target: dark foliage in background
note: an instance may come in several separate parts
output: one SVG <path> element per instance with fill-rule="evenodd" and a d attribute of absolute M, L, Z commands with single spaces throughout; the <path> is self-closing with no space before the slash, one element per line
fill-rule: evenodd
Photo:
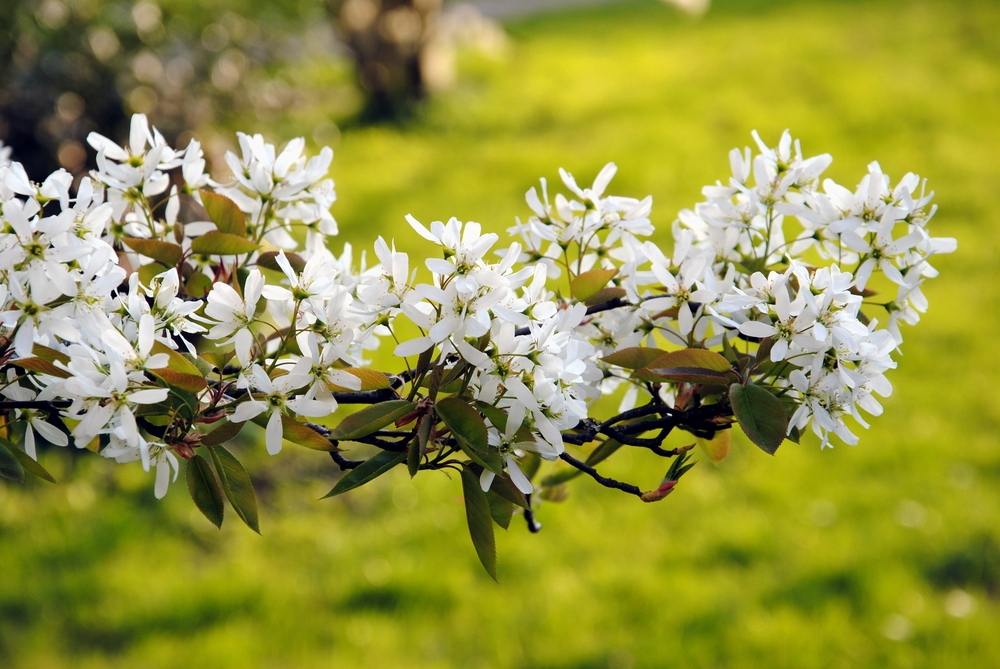
<path fill-rule="evenodd" d="M 277 2 L 242 5 L 237 2 L 195 4 L 180 0 L 160 5 L 150 0 L 0 0 L 0 13 L 6 25 L 0 36 L 0 141 L 9 146 L 32 178 L 40 180 L 59 167 L 78 175 L 93 166 L 93 155 L 86 147 L 86 137 L 92 130 L 119 139 L 126 136 L 130 114 L 144 112 L 172 143 L 185 132 L 217 122 L 219 116 L 249 109 L 276 108 L 286 104 L 279 92 L 266 86 L 267 67 L 296 56 L 286 36 L 303 31 L 302 8 Z M 325 18 L 321 3 L 311 9 Z"/>

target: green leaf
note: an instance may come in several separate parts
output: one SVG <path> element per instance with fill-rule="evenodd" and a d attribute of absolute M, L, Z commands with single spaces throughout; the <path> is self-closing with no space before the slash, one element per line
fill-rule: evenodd
<path fill-rule="evenodd" d="M 160 379 L 169 385 L 190 392 L 200 392 L 206 385 L 205 379 L 200 376 L 195 376 L 182 373 L 168 368 L 153 369 L 148 370 L 151 374 Z"/>
<path fill-rule="evenodd" d="M 205 190 L 199 190 L 203 206 L 212 222 L 214 222 L 221 233 L 226 233 L 245 238 L 247 233 L 244 213 L 239 208 L 234 201 L 225 196 Z"/>
<path fill-rule="evenodd" d="M 723 373 L 699 368 L 682 367 L 666 368 L 659 368 L 651 365 L 635 373 L 636 377 L 646 380 L 657 381 L 666 381 L 676 383 L 684 383 L 714 385 L 727 385 L 736 380 Z"/>
<path fill-rule="evenodd" d="M 423 458 L 426 452 L 427 446 L 434 421 L 430 415 L 424 415 L 420 420 L 418 424 L 416 437 L 410 443 L 407 455 L 407 462 L 408 468 L 411 478 L 415 476 L 418 471 Z"/>
<path fill-rule="evenodd" d="M 496 552 L 493 525 L 493 518 L 487 496 L 482 489 L 478 477 L 469 468 L 463 468 L 461 474 L 468 526 L 474 547 L 483 566 L 491 577 L 496 581 Z"/>
<path fill-rule="evenodd" d="M 506 473 L 494 477 L 490 490 L 513 504 L 522 508 L 527 509 L 528 505 L 526 497 L 514 484 Z"/>
<path fill-rule="evenodd" d="M 614 299 L 626 297 L 627 293 L 625 289 L 617 287 L 608 287 L 600 290 L 595 294 L 584 300 L 585 305 L 589 307 L 604 304 Z"/>
<path fill-rule="evenodd" d="M 485 423 L 479 412 L 466 402 L 455 397 L 447 397 L 437 402 L 435 407 L 438 414 L 456 439 L 464 453 L 474 462 L 499 475 L 502 474 L 502 464 L 499 450 L 490 449 L 488 442 L 488 431 Z"/>
<path fill-rule="evenodd" d="M 276 260 L 280 253 L 274 251 L 271 251 L 260 254 L 257 260 L 258 265 L 267 269 L 280 272 L 284 271 L 280 266 Z M 302 257 L 296 254 L 286 252 L 285 256 L 293 270 L 296 272 L 301 273 L 305 267 L 306 262 Z"/>
<path fill-rule="evenodd" d="M 343 419 L 328 437 L 333 440 L 349 440 L 361 438 L 393 423 L 413 410 L 417 404 L 403 400 L 390 400 L 369 406 Z"/>
<path fill-rule="evenodd" d="M 408 454 L 388 451 L 380 451 L 357 467 L 347 472 L 337 483 L 334 487 L 323 499 L 338 495 L 361 486 L 390 470 L 405 460 Z"/>
<path fill-rule="evenodd" d="M 506 429 L 506 425 L 508 418 L 508 414 L 503 410 L 491 404 L 477 400 L 475 403 L 476 408 L 483 414 L 498 431 L 502 432 Z"/>
<path fill-rule="evenodd" d="M 282 428 L 282 437 L 292 443 L 316 450 L 328 452 L 340 451 L 330 440 L 288 415 L 281 414 Z"/>
<path fill-rule="evenodd" d="M 188 352 L 185 352 L 180 354 L 184 359 L 191 363 L 198 370 L 200 375 L 206 378 L 212 375 L 214 371 L 214 367 L 204 359 Z"/>
<path fill-rule="evenodd" d="M 57 482 L 51 474 L 39 463 L 7 439 L 0 438 L 0 445 L 6 448 L 14 456 L 25 471 L 51 483 Z"/>
<path fill-rule="evenodd" d="M 212 231 L 193 239 L 191 243 L 192 252 L 199 254 L 230 256 L 246 254 L 257 250 L 258 245 L 244 237 L 222 232 Z"/>
<path fill-rule="evenodd" d="M 667 353 L 637 370 L 633 376 L 648 381 L 663 381 L 725 385 L 737 379 L 728 360 L 720 354 L 705 349 L 689 348 Z"/>
<path fill-rule="evenodd" d="M 168 242 L 150 239 L 132 238 L 122 238 L 122 242 L 131 249 L 139 254 L 150 258 L 166 266 L 167 268 L 177 266 L 183 254 L 183 250 L 181 246 Z"/>
<path fill-rule="evenodd" d="M 220 484 L 207 460 L 203 456 L 196 454 L 186 462 L 186 477 L 189 494 L 197 507 L 209 521 L 220 529 L 223 522 L 225 509 L 222 490 Z"/>
<path fill-rule="evenodd" d="M 738 423 L 750 440 L 766 452 L 773 455 L 786 436 L 788 420 L 784 407 L 780 400 L 762 387 L 751 384 L 743 385 L 735 384 L 730 387 L 729 393 L 730 403 Z"/>
<path fill-rule="evenodd" d="M 490 513 L 495 523 L 505 530 L 509 528 L 510 521 L 513 515 L 514 507 L 513 503 L 495 492 L 492 489 L 485 494 L 489 505 Z"/>
<path fill-rule="evenodd" d="M 601 359 L 606 363 L 630 369 L 640 369 L 667 354 L 667 352 L 655 348 L 637 347 L 632 347 L 619 350 L 605 356 Z"/>
<path fill-rule="evenodd" d="M 570 291 L 573 298 L 579 301 L 583 302 L 595 295 L 605 287 L 608 282 L 618 273 L 618 269 L 594 269 L 580 274 L 570 281 Z"/>
<path fill-rule="evenodd" d="M 246 471 L 236 457 L 222 446 L 212 446 L 209 450 L 221 483 L 222 490 L 237 514 L 250 529 L 260 534 L 257 503 L 252 483 Z"/>
<path fill-rule="evenodd" d="M 33 355 L 50 362 L 61 362 L 67 365 L 70 361 L 70 357 L 62 352 L 56 350 L 36 343 L 33 346 L 32 351 Z"/>
<path fill-rule="evenodd" d="M 148 371 L 170 385 L 192 393 L 197 393 L 207 388 L 207 382 L 201 371 L 195 364 L 188 360 L 181 354 L 171 349 L 161 342 L 155 341 L 151 350 L 155 354 L 165 353 L 169 358 L 167 367 Z"/>
<path fill-rule="evenodd" d="M 346 368 L 340 371 L 353 375 L 361 380 L 361 391 L 378 390 L 389 388 L 391 384 L 389 378 L 385 373 L 366 368 Z M 332 388 L 335 390 L 347 391 L 347 388 Z"/>
<path fill-rule="evenodd" d="M 760 364 L 765 362 L 770 363 L 770 352 L 776 342 L 776 337 L 770 337 L 762 340 L 759 345 L 754 358 L 756 363 Z"/>
<path fill-rule="evenodd" d="M 210 432 L 203 436 L 200 442 L 200 446 L 216 446 L 228 442 L 238 435 L 246 422 L 234 423 L 227 420 Z"/>
<path fill-rule="evenodd" d="M 728 335 L 724 333 L 722 339 L 723 355 L 731 365 L 738 365 L 739 355 L 729 340 Z"/>
<path fill-rule="evenodd" d="M 17 360 L 11 360 L 10 363 L 23 369 L 35 372 L 41 374 L 45 374 L 60 378 L 68 378 L 72 375 L 68 372 L 56 366 L 51 362 L 40 357 L 31 357 Z"/>
<path fill-rule="evenodd" d="M 212 279 L 206 275 L 199 272 L 197 272 L 190 277 L 185 285 L 185 292 L 189 297 L 204 298 L 211 291 L 213 284 Z"/>
<path fill-rule="evenodd" d="M 25 472 L 19 460 L 14 454 L 15 447 L 11 450 L 1 442 L 0 445 L 0 477 L 19 483 L 23 483 L 25 479 Z"/>

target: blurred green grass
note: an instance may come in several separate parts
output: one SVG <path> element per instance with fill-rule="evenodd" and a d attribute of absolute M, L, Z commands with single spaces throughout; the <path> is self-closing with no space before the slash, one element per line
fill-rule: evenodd
<path fill-rule="evenodd" d="M 64 483 L 0 487 L 0 664 L 4 667 L 499 667 L 579 669 L 602 667 L 980 667 L 1000 665 L 1000 450 L 995 431 L 1000 418 L 991 351 L 998 324 L 999 211 L 993 201 L 1000 176 L 1000 5 L 988 1 L 770 2 L 717 1 L 705 20 L 692 23 L 653 1 L 532 18 L 508 25 L 514 46 L 506 61 L 465 58 L 457 89 L 435 100 L 418 120 L 403 126 L 349 128 L 339 138 L 334 166 L 342 237 L 361 251 L 380 232 L 411 252 L 427 251 L 402 222 L 406 212 L 426 221 L 456 216 L 501 231 L 526 210 L 522 194 L 541 175 L 553 180 L 560 165 L 587 181 L 610 159 L 621 167 L 612 192 L 654 198 L 654 222 L 666 230 L 678 209 L 698 201 L 700 187 L 728 174 L 727 150 L 749 143 L 753 127 L 772 142 L 788 126 L 809 153 L 832 152 L 830 177 L 854 185 L 874 158 L 896 179 L 911 170 L 929 178 L 941 210 L 932 225 L 936 234 L 959 237 L 959 252 L 936 263 L 943 275 L 927 286 L 932 310 L 907 336 L 892 396 L 858 447 L 819 452 L 814 441 L 784 445 L 772 459 L 738 437 L 731 456 L 718 467 L 703 459 L 667 501 L 649 506 L 577 479 L 569 503 L 542 508 L 543 533 L 530 536 L 518 521 L 498 539 L 500 586 L 481 571 L 466 533 L 458 483 L 439 476 L 408 480 L 402 470 L 340 499 L 315 501 L 331 487 L 335 469 L 318 454 L 288 448 L 274 460 L 247 444 L 242 448 L 265 505 L 260 538 L 230 518 L 220 533 L 198 515 L 179 481 L 163 503 L 154 502 L 151 478 L 139 470 L 49 451 L 44 460 Z M 328 120 L 328 109 L 302 108 L 272 127 L 242 126 L 278 139 L 306 133 Z M 664 467 L 637 452 L 612 459 L 608 471 L 653 486 Z"/>

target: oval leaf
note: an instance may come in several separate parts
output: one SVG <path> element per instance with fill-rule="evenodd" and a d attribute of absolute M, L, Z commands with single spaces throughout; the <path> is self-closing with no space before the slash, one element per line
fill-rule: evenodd
<path fill-rule="evenodd" d="M 714 385 L 727 385 L 734 380 L 724 373 L 696 368 L 679 367 L 675 368 L 659 368 L 652 365 L 636 372 L 635 376 L 644 380 L 665 381 L 676 383 L 684 383 Z"/>
<path fill-rule="evenodd" d="M 167 267 L 174 267 L 179 263 L 183 253 L 183 249 L 179 245 L 163 241 L 150 239 L 132 238 L 122 238 L 122 242 L 131 249 L 143 256 L 150 258 L 161 263 Z"/>
<path fill-rule="evenodd" d="M 357 439 L 368 435 L 394 422 L 399 418 L 409 413 L 417 406 L 413 403 L 403 400 L 390 400 L 369 406 L 343 419 L 337 427 L 330 433 L 329 438 L 335 440 L 346 440 Z"/>
<path fill-rule="evenodd" d="M 67 365 L 70 361 L 70 357 L 62 352 L 56 350 L 36 343 L 33 345 L 32 350 L 33 355 L 41 358 L 50 362 L 61 362 Z"/>
<path fill-rule="evenodd" d="M 45 374 L 61 378 L 68 378 L 72 375 L 64 370 L 57 367 L 51 362 L 39 357 L 31 357 L 18 360 L 9 361 L 14 365 L 40 374 Z"/>
<path fill-rule="evenodd" d="M 222 446 L 213 446 L 209 451 L 218 473 L 222 489 L 226 497 L 237 514 L 250 529 L 260 534 L 258 512 L 256 499 L 252 483 L 246 471 L 238 459 Z"/>
<path fill-rule="evenodd" d="M 478 411 L 466 402 L 454 397 L 448 397 L 436 402 L 436 411 L 458 442 L 463 451 L 475 462 L 498 475 L 502 474 L 502 464 L 499 451 L 490 448 L 488 442 L 488 431 L 484 420 Z"/>
<path fill-rule="evenodd" d="M 595 295 L 605 287 L 608 282 L 618 273 L 618 269 L 594 269 L 580 274 L 570 281 L 570 286 L 571 296 L 575 299 L 582 302 L 587 300 Z"/>
<path fill-rule="evenodd" d="M 418 471 L 426 452 L 427 446 L 434 421 L 431 415 L 425 415 L 420 418 L 417 428 L 417 433 L 416 438 L 412 439 L 408 447 L 407 458 L 408 471 L 412 479 Z"/>
<path fill-rule="evenodd" d="M 244 237 L 217 231 L 213 231 L 193 239 L 191 243 L 191 248 L 194 253 L 226 256 L 248 254 L 258 249 L 258 245 Z"/>
<path fill-rule="evenodd" d="M 169 348 L 160 341 L 155 341 L 151 350 L 155 354 L 166 354 L 169 359 L 167 367 L 149 371 L 170 385 L 192 393 L 197 393 L 207 388 L 207 383 L 200 369 L 181 354 Z"/>
<path fill-rule="evenodd" d="M 490 492 L 499 496 L 515 505 L 525 509 L 529 509 L 526 496 L 520 491 L 512 481 L 507 473 L 495 477 L 490 487 Z"/>
<path fill-rule="evenodd" d="M 655 348 L 637 347 L 631 347 L 612 352 L 602 358 L 604 362 L 629 369 L 639 369 L 651 363 L 667 354 L 667 352 Z"/>
<path fill-rule="evenodd" d="M 706 349 L 690 348 L 667 353 L 634 372 L 635 377 L 649 381 L 667 380 L 677 382 L 720 384 L 728 383 L 727 373 L 732 371 L 731 364 L 722 355 Z"/>
<path fill-rule="evenodd" d="M 276 260 L 279 253 L 275 251 L 260 253 L 256 263 L 260 266 L 275 271 L 284 272 Z M 300 273 L 304 270 L 306 262 L 302 257 L 296 254 L 286 252 L 285 256 L 294 271 Z"/>
<path fill-rule="evenodd" d="M 493 579 L 497 581 L 495 539 L 493 527 L 493 518 L 488 500 L 480 485 L 479 478 L 469 469 L 463 468 L 461 474 L 468 526 L 474 547 L 481 562 L 486 571 Z"/>
<path fill-rule="evenodd" d="M 185 292 L 188 296 L 201 299 L 205 298 L 212 288 L 213 284 L 211 278 L 199 272 L 194 274 L 190 277 L 185 285 Z"/>
<path fill-rule="evenodd" d="M 244 213 L 239 208 L 234 201 L 223 195 L 200 189 L 202 204 L 212 222 L 214 222 L 220 232 L 245 237 L 247 233 Z"/>
<path fill-rule="evenodd" d="M 340 371 L 353 375 L 361 380 L 361 391 L 378 390 L 389 388 L 391 384 L 389 378 L 385 373 L 366 368 L 346 368 Z M 330 390 L 337 392 L 355 392 L 354 390 L 332 384 L 327 384 Z"/>
<path fill-rule="evenodd" d="M 730 403 L 738 423 L 750 440 L 766 452 L 773 455 L 784 439 L 787 431 L 787 415 L 781 401 L 765 389 L 752 384 L 745 385 L 735 384 L 729 388 Z"/>
<path fill-rule="evenodd" d="M 505 530 L 508 530 L 514 509 L 514 504 L 510 501 L 499 495 L 491 489 L 486 495 L 492 517 L 495 523 Z"/>
<path fill-rule="evenodd" d="M 310 449 L 328 452 L 334 452 L 339 450 L 330 440 L 324 437 L 301 422 L 282 413 L 281 418 L 282 423 L 283 439 Z"/>
<path fill-rule="evenodd" d="M 361 486 L 383 474 L 406 460 L 407 454 L 388 451 L 381 451 L 350 471 L 344 477 L 340 479 L 334 487 L 323 499 L 338 495 Z"/>
<path fill-rule="evenodd" d="M 236 437 L 246 423 L 234 423 L 229 421 L 225 421 L 211 432 L 203 436 L 200 441 L 200 445 L 205 446 L 216 446 L 227 442 Z"/>
<path fill-rule="evenodd" d="M 25 475 L 24 470 L 18 459 L 14 454 L 13 450 L 8 450 L 8 447 L 0 442 L 0 477 L 19 483 L 23 483 L 25 479 Z"/>
<path fill-rule="evenodd" d="M 189 494 L 197 507 L 209 521 L 220 529 L 223 522 L 225 509 L 222 490 L 220 484 L 207 460 L 203 456 L 196 454 L 186 462 L 186 477 Z"/>
<path fill-rule="evenodd" d="M 0 438 L 0 445 L 6 448 L 18 461 L 24 470 L 42 479 L 52 483 L 57 483 L 53 476 L 39 463 L 33 459 L 26 453 L 17 447 L 7 439 Z"/>

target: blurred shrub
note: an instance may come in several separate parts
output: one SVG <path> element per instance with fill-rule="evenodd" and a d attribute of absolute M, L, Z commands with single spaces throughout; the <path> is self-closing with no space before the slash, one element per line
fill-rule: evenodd
<path fill-rule="evenodd" d="M 78 175 L 90 167 L 84 140 L 92 130 L 113 137 L 124 137 L 130 113 L 145 112 L 172 143 L 185 131 L 219 122 L 219 116 L 255 110 L 260 115 L 286 106 L 293 92 L 271 76 L 278 65 L 299 59 L 310 47 L 331 48 L 334 41 L 321 3 L 293 3 L 271 0 L 265 2 L 168 0 L 159 4 L 153 0 L 0 0 L 0 14 L 10 29 L 0 33 L 0 139 L 11 148 L 33 178 L 39 179 L 60 166 Z"/>
<path fill-rule="evenodd" d="M 365 116 L 376 118 L 394 117 L 408 112 L 416 101 L 423 97 L 428 89 L 428 71 L 433 68 L 433 50 L 429 48 L 435 35 L 441 12 L 441 0 L 332 0 L 331 6 L 335 14 L 339 32 L 356 60 L 358 81 L 367 98 Z"/>

